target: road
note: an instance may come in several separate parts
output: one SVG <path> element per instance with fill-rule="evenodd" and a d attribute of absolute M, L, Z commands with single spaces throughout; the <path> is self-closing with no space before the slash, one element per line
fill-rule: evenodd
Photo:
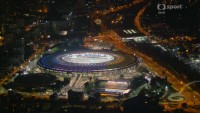
<path fill-rule="evenodd" d="M 158 63 L 151 58 L 147 56 L 141 52 L 137 51 L 134 51 L 134 52 L 138 57 L 142 58 L 143 62 L 154 72 L 158 74 L 157 75 L 161 77 L 165 77 L 166 76 L 169 83 L 171 83 L 173 88 L 177 90 L 177 91 L 181 91 L 181 90 L 184 86 L 188 84 L 188 83 L 183 81 L 178 78 L 177 77 L 177 73 L 173 70 L 169 70 L 164 67 L 163 67 Z M 199 92 L 197 92 L 190 87 L 188 87 L 190 86 L 186 87 L 184 92 L 182 92 L 182 96 L 183 94 L 186 98 L 186 100 L 185 102 L 190 106 L 200 106 L 200 96 Z M 134 20 L 134 24 L 138 30 L 142 33 L 147 36 L 148 36 L 152 35 L 148 32 L 149 31 L 144 29 L 141 22 L 141 18 L 144 13 L 146 8 L 149 5 L 145 5 L 137 14 L 137 15 Z M 166 111 L 176 109 L 176 108 L 171 109 L 170 104 L 164 103 L 163 104 L 164 106 Z M 200 110 L 189 108 L 183 110 L 187 111 L 192 110 L 193 110 L 193 112 L 199 113 L 200 111 Z M 181 108 L 181 102 L 177 107 L 177 108 Z M 157 42 L 162 42 L 163 44 L 163 41 L 159 40 L 157 40 Z M 164 76 L 162 72 L 165 72 L 165 74 Z M 168 44 L 168 41 L 167 42 Z"/>
<path fill-rule="evenodd" d="M 2 85 L 2 84 L 10 79 L 15 76 L 15 74 L 21 70 L 21 67 L 26 67 L 29 63 L 31 61 L 35 58 L 35 56 L 40 54 L 44 51 L 46 46 L 48 45 L 46 44 L 44 44 L 41 48 L 37 49 L 34 54 L 33 54 L 25 61 L 23 62 L 25 63 L 23 63 L 12 71 L 11 73 L 0 81 L 0 85 Z"/>
<path fill-rule="evenodd" d="M 91 40 L 95 38 L 95 39 L 99 40 L 108 41 L 112 43 L 112 46 L 113 44 L 115 48 L 126 53 L 133 54 L 142 59 L 143 62 L 148 66 L 151 71 L 157 74 L 157 76 L 162 77 L 167 77 L 168 82 L 172 84 L 172 87 L 178 91 L 179 91 L 188 83 L 186 83 L 178 78 L 177 77 L 177 73 L 173 71 L 175 70 L 170 70 L 162 66 L 157 62 L 155 60 L 139 51 L 134 50 L 134 48 L 131 48 L 127 46 L 126 45 L 124 42 L 122 42 L 121 38 L 115 31 L 111 30 L 107 30 L 105 25 L 101 24 L 101 27 L 103 32 L 98 35 L 99 36 L 89 38 L 85 41 L 87 42 L 87 40 Z M 185 102 L 190 106 L 195 105 L 200 105 L 200 98 L 197 97 L 200 97 L 199 93 L 191 89 L 193 88 L 190 87 L 186 87 L 185 92 L 181 93 L 186 97 L 186 101 Z M 146 35 L 146 36 L 150 36 L 151 34 L 145 30 L 142 26 L 140 19 L 143 14 L 145 10 L 148 5 L 145 5 L 137 14 L 137 15 L 134 20 L 134 24 L 140 32 Z M 172 108 L 170 103 L 163 103 L 163 107 L 164 106 L 166 111 L 170 111 L 175 109 L 180 108 L 182 103 L 180 103 L 174 108 Z M 165 74 L 162 73 L 165 72 Z M 186 111 L 188 110 L 186 109 L 185 109 Z M 186 92 L 189 91 L 191 92 Z M 189 107 L 188 109 L 190 109 Z M 199 112 L 198 110 L 197 112 Z"/>
<path fill-rule="evenodd" d="M 139 51 L 134 50 L 134 48 L 131 48 L 126 45 L 121 39 L 121 38 L 115 31 L 106 29 L 106 26 L 102 24 L 101 23 L 101 28 L 102 28 L 104 32 L 95 37 L 91 37 L 101 40 L 108 41 L 113 44 L 115 48 L 126 53 L 132 54 L 142 59 L 142 60 L 148 67 L 151 71 L 157 74 L 157 76 L 162 77 L 167 77 L 168 82 L 172 84 L 172 87 L 178 91 L 180 91 L 182 87 L 183 87 L 188 83 L 185 83 L 176 77 L 176 73 L 171 70 L 166 69 L 168 68 L 163 67 L 157 62 L 155 60 Z M 183 93 L 184 96 L 188 98 L 186 98 L 186 103 L 190 106 L 199 105 L 200 107 L 200 94 L 189 87 L 186 87 L 185 91 Z M 0 85 L 1 85 L 6 81 L 10 79 L 15 76 L 16 73 L 21 70 L 21 66 L 24 67 L 28 65 L 29 61 L 33 60 L 36 57 L 34 56 L 40 54 L 44 51 L 45 47 L 49 44 L 45 44 L 44 46 L 37 50 L 34 54 L 30 56 L 28 60 L 26 61 L 20 66 L 14 69 L 13 72 L 6 77 L 0 81 Z M 150 36 L 149 32 L 146 31 L 142 26 L 140 19 L 144 12 L 147 6 L 144 6 L 137 14 L 137 15 L 134 20 L 134 24 L 140 32 L 146 35 L 146 36 Z M 101 14 L 97 13 L 93 14 L 93 17 L 99 17 L 96 15 L 104 15 L 112 13 L 116 11 L 130 7 L 132 5 L 126 5 L 128 6 L 124 6 L 117 8 L 111 9 L 105 12 L 101 12 Z M 171 107 L 169 103 L 163 103 L 163 107 L 164 106 L 166 111 L 181 107 L 181 102 L 179 105 L 174 108 Z M 192 108 L 188 108 L 184 111 L 193 110 Z M 199 113 L 200 111 L 194 109 L 194 112 L 198 112 Z M 164 76 L 162 72 L 166 72 Z M 35 96 L 33 95 L 37 96 L 38 95 L 32 94 L 30 95 Z"/>

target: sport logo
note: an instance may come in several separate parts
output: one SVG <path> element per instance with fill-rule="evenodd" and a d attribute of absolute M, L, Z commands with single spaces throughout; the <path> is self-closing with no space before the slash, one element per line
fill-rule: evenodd
<path fill-rule="evenodd" d="M 183 6 L 181 5 L 168 5 L 164 4 L 160 3 L 162 4 L 157 4 L 158 15 L 159 14 L 165 14 L 165 11 L 168 10 L 179 10 L 183 8 Z"/>

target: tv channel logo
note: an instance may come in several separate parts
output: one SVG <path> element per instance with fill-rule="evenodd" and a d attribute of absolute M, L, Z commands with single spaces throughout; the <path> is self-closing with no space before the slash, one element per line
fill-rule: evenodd
<path fill-rule="evenodd" d="M 158 4 L 157 6 L 157 10 L 163 10 L 161 11 L 166 10 L 166 5 L 164 4 Z"/>
<path fill-rule="evenodd" d="M 168 10 L 178 10 L 183 9 L 183 5 L 171 5 L 161 4 L 157 4 L 158 15 L 159 14 L 165 14 L 165 11 Z"/>

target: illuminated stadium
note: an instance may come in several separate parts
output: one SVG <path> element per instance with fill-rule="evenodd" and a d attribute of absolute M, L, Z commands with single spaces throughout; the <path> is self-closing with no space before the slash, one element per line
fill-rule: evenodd
<path fill-rule="evenodd" d="M 85 50 L 81 51 L 62 52 L 58 52 L 53 54 L 47 55 L 43 57 L 37 62 L 40 67 L 46 72 L 58 73 L 58 72 L 67 75 L 65 74 L 74 73 L 95 73 L 111 71 L 121 71 L 132 67 L 136 65 L 134 64 L 137 64 L 137 59 L 135 56 L 117 51 L 111 51 L 103 50 L 99 51 L 91 50 Z"/>
<path fill-rule="evenodd" d="M 98 80 L 97 82 L 96 80 L 96 84 L 95 82 L 96 86 L 95 93 L 100 93 L 101 96 L 116 96 L 123 95 L 129 93 L 131 89 L 128 88 L 130 84 L 128 80 L 115 80 L 109 81 L 111 80 Z"/>

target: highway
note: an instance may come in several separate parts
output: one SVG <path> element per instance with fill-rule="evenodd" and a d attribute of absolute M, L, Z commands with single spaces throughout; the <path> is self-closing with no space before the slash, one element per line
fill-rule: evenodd
<path fill-rule="evenodd" d="M 105 25 L 101 24 L 100 26 L 101 26 L 103 32 L 99 34 L 100 35 L 93 37 L 89 38 L 84 42 L 87 42 L 87 40 L 92 40 L 92 38 L 99 40 L 108 41 L 113 44 L 115 48 L 126 53 L 132 54 L 142 59 L 142 62 L 148 66 L 148 68 L 158 76 L 162 78 L 165 77 L 167 77 L 167 81 L 172 84 L 172 87 L 178 91 L 180 91 L 184 86 L 185 88 L 185 89 L 182 93 L 186 98 L 187 99 L 183 102 L 186 102 L 188 106 L 200 106 L 200 94 L 194 90 L 190 87 L 185 87 L 188 83 L 183 81 L 178 78 L 177 77 L 177 72 L 176 74 L 175 70 L 170 70 L 162 66 L 157 62 L 153 59 L 140 51 L 137 51 L 132 48 L 128 47 L 121 39 L 121 38 L 116 32 L 112 30 L 108 30 Z M 134 19 L 133 24 L 135 25 L 139 32 L 140 32 L 147 36 L 151 36 L 151 35 L 148 31 L 143 28 L 141 21 L 141 17 L 142 17 L 144 13 L 146 8 L 149 4 L 148 4 L 139 10 L 139 11 Z M 173 107 L 170 105 L 173 103 L 169 103 L 165 102 L 167 103 L 162 103 L 165 109 L 165 111 L 170 111 L 181 108 L 182 101 L 177 106 Z M 198 113 L 200 112 L 200 110 L 191 108 L 192 107 L 190 107 L 183 109 L 186 111 L 191 111 Z M 166 42 L 164 41 L 158 40 L 158 42 L 162 42 L 160 43 Z M 165 72 L 165 74 L 162 73 Z"/>
<path fill-rule="evenodd" d="M 45 49 L 48 44 L 44 44 L 41 48 L 39 48 L 25 61 L 23 62 L 25 63 L 23 63 L 19 66 L 14 69 L 11 73 L 0 81 L 0 85 L 1 85 L 6 81 L 7 81 L 13 77 L 14 77 L 16 73 L 20 71 L 22 67 L 26 67 L 29 63 L 31 61 L 36 57 L 34 56 L 36 56 L 42 53 Z"/>
<path fill-rule="evenodd" d="M 177 78 L 177 73 L 162 66 L 157 62 L 153 59 L 140 51 L 137 51 L 132 48 L 128 47 L 122 40 L 122 39 L 116 32 L 112 30 L 108 30 L 105 25 L 101 24 L 101 28 L 103 32 L 102 32 L 97 36 L 89 38 L 88 38 L 84 41 L 87 42 L 87 40 L 92 40 L 90 39 L 95 38 L 99 40 L 108 41 L 118 50 L 127 53 L 134 55 L 142 59 L 142 62 L 148 66 L 148 68 L 158 76 L 164 78 L 162 77 L 167 77 L 167 81 L 172 84 L 172 87 L 178 91 L 182 91 L 180 90 L 184 87 L 186 88 L 182 92 L 182 93 L 186 98 L 185 102 L 186 102 L 188 106 L 200 106 L 200 94 L 194 90 L 190 87 L 189 86 L 185 87 L 185 86 L 189 83 L 184 82 L 184 81 Z M 14 69 L 12 73 L 11 73 L 0 81 L 0 85 L 9 80 L 13 77 L 15 76 L 15 74 L 21 70 L 21 67 L 25 67 L 28 65 L 29 61 L 32 61 L 35 57 L 35 56 L 40 54 L 44 51 L 46 46 L 49 44 L 45 44 L 40 48 L 32 55 L 22 64 L 18 67 Z M 152 35 L 142 27 L 141 21 L 140 19 L 144 13 L 146 8 L 149 5 L 145 5 L 137 14 L 137 15 L 134 20 L 134 24 L 138 30 L 139 31 L 147 36 L 148 36 Z M 111 13 L 127 8 L 128 8 L 133 5 L 124 5 L 126 6 L 116 7 L 118 8 L 113 8 L 104 12 L 98 12 L 93 13 L 91 17 L 95 20 L 98 15 L 102 15 L 104 16 Z M 162 104 L 165 108 L 166 111 L 170 111 L 181 107 L 182 102 L 173 108 L 170 104 L 172 103 L 163 103 Z M 200 110 L 190 107 L 183 109 L 186 111 L 190 111 L 192 110 L 193 112 L 200 113 Z M 77 83 L 81 78 L 81 76 L 77 76 L 71 84 L 74 86 L 78 85 Z M 43 97 L 40 95 L 36 94 L 32 93 L 34 94 L 29 94 L 29 95 L 37 97 Z M 63 89 L 64 91 L 68 90 L 68 87 L 65 88 L 67 89 Z M 162 72 L 166 72 L 164 76 Z M 136 4 L 136 1 L 135 3 L 132 4 Z"/>
<path fill-rule="evenodd" d="M 167 77 L 167 81 L 172 84 L 172 87 L 178 91 L 179 91 L 188 83 L 186 83 L 175 77 L 177 76 L 176 74 L 178 73 L 171 71 L 173 70 L 166 70 L 168 69 L 164 67 L 160 65 L 160 64 L 150 57 L 146 56 L 146 55 L 139 51 L 137 51 L 129 47 L 128 48 L 124 42 L 123 43 L 120 36 L 115 32 L 111 30 L 110 31 L 102 33 L 99 36 L 95 37 L 91 37 L 99 40 L 108 41 L 112 43 L 115 47 L 117 49 L 126 53 L 132 54 L 137 56 L 137 57 L 141 58 L 143 63 L 147 65 L 149 69 L 153 72 L 158 76 L 162 78 L 165 77 Z M 185 87 L 185 91 L 181 93 L 186 97 L 186 101 L 185 101 L 188 105 L 189 106 L 193 106 L 195 103 L 195 107 L 196 106 L 200 105 L 200 99 L 199 93 L 198 93 L 194 90 L 193 90 L 189 87 Z M 170 111 L 181 107 L 182 102 L 176 106 L 172 108 L 171 105 L 171 103 L 162 103 L 162 104 L 165 108 L 166 111 Z M 188 108 L 184 110 L 186 110 L 190 109 L 191 111 L 191 108 Z M 187 92 L 188 89 L 191 92 Z M 164 76 L 163 73 L 163 72 L 165 72 Z M 87 39 L 90 40 L 92 39 Z M 199 112 L 198 110 L 197 112 Z"/>
<path fill-rule="evenodd" d="M 168 70 L 167 68 L 163 67 L 157 62 L 153 59 L 147 56 L 141 52 L 137 51 L 132 52 L 135 53 L 138 57 L 142 58 L 143 62 L 155 73 L 157 73 L 158 76 L 163 77 L 167 77 L 168 82 L 172 84 L 172 87 L 178 91 L 182 91 L 181 90 L 184 86 L 185 88 L 185 91 L 182 92 L 182 96 L 183 94 L 186 98 L 185 102 L 190 106 L 200 106 L 200 96 L 199 92 L 198 92 L 194 90 L 189 86 L 185 87 L 187 85 L 188 83 L 183 80 L 181 80 L 178 78 L 177 77 L 177 73 L 173 70 Z M 144 13 L 146 8 L 149 5 L 145 5 L 137 14 L 137 15 L 134 20 L 134 24 L 140 32 L 147 36 L 148 36 L 152 35 L 146 30 L 142 27 L 141 18 Z M 163 103 L 163 107 L 164 106 L 166 111 L 170 111 L 175 109 L 177 108 L 181 108 L 181 102 L 177 107 L 173 108 L 170 107 L 170 103 Z M 183 110 L 188 111 L 190 111 L 191 110 L 196 113 L 199 113 L 200 111 L 200 110 L 191 108 L 186 108 Z M 156 40 L 157 42 L 161 42 L 162 43 L 167 41 Z M 165 74 L 164 76 L 162 72 L 165 72 Z M 168 40 L 167 43 L 170 43 Z"/>

